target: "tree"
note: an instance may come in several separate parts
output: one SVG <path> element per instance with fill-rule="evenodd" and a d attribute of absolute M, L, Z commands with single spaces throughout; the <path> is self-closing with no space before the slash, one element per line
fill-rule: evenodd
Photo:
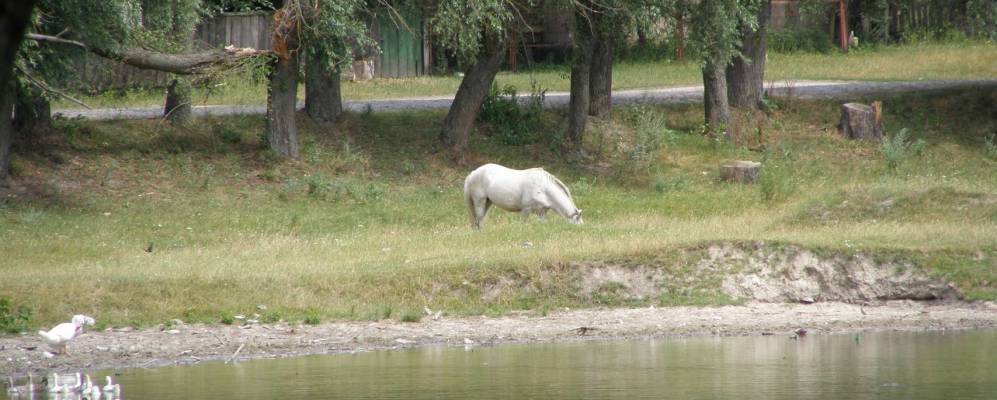
<path fill-rule="evenodd" d="M 308 116 L 317 121 L 324 122 L 335 122 L 343 112 L 340 82 L 340 65 L 331 65 L 320 49 L 311 49 L 306 52 L 305 69 L 305 111 Z"/>
<path fill-rule="evenodd" d="M 739 47 L 739 55 L 735 56 L 726 70 L 726 78 L 728 86 L 727 98 L 731 106 L 742 108 L 757 108 L 761 103 L 763 92 L 764 73 L 767 45 L 767 26 L 771 13 L 771 0 L 763 0 L 758 9 L 755 29 L 749 24 L 742 24 L 741 29 L 741 43 Z"/>
<path fill-rule="evenodd" d="M 574 10 L 574 15 L 572 57 L 570 84 L 570 95 L 568 111 L 568 128 L 566 138 L 568 147 L 577 147 L 581 142 L 590 108 L 592 55 L 593 51 L 593 30 L 592 21 L 594 12 L 592 3 L 584 3 Z"/>
<path fill-rule="evenodd" d="M 600 2 L 601 7 L 596 10 L 591 17 L 592 33 L 590 80 L 590 97 L 589 114 L 598 118 L 607 119 L 611 116 L 612 104 L 612 76 L 614 56 L 614 48 L 625 31 L 622 27 L 626 26 L 631 22 L 627 10 L 635 5 L 622 3 Z"/>
<path fill-rule="evenodd" d="M 142 28 L 133 34 L 135 42 L 140 42 L 142 46 L 167 53 L 188 53 L 192 47 L 192 37 L 196 25 L 200 20 L 201 11 L 199 0 L 141 0 Z M 174 73 L 168 84 L 163 117 L 175 124 L 188 124 L 192 115 L 191 84 L 187 78 Z"/>
<path fill-rule="evenodd" d="M 268 76 L 269 82 L 267 90 L 266 138 L 270 148 L 275 154 L 296 159 L 300 158 L 295 117 L 298 79 L 301 26 L 303 17 L 301 4 L 295 1 L 289 1 L 274 17 L 274 28 L 272 34 L 273 45 L 277 56 L 276 60 L 272 65 Z"/>
<path fill-rule="evenodd" d="M 5 0 L 0 3 L 0 185 L 5 185 L 9 178 L 10 168 L 10 152 L 13 126 L 11 121 L 14 88 L 13 86 L 14 68 L 18 52 L 30 21 L 35 4 L 35 0 Z"/>
<path fill-rule="evenodd" d="M 513 15 L 518 15 L 520 6 L 512 0 L 441 0 L 432 19 L 443 45 L 457 54 L 461 64 L 465 66 L 464 76 L 443 124 L 440 134 L 440 141 L 447 149 L 462 155 L 468 147 L 470 132 L 501 63 L 509 34 L 508 30 L 516 21 Z"/>
<path fill-rule="evenodd" d="M 373 8 L 359 0 L 338 0 L 334 2 L 326 2 L 317 10 L 316 15 L 305 21 L 302 28 L 305 70 L 305 113 L 319 122 L 335 122 L 343 112 L 340 82 L 340 70 L 343 65 L 347 65 L 352 61 L 354 47 L 373 51 L 377 50 L 376 44 L 370 37 L 367 26 L 359 14 Z"/>
<path fill-rule="evenodd" d="M 692 15 L 693 21 L 690 42 L 694 50 L 703 60 L 704 101 L 704 112 L 706 132 L 712 136 L 721 136 L 730 141 L 734 137 L 728 129 L 730 113 L 727 90 L 726 67 L 738 53 L 737 47 L 741 38 L 741 27 L 747 26 L 753 29 L 757 26 L 757 20 L 752 18 L 757 8 L 757 0 L 702 0 L 694 7 Z"/>

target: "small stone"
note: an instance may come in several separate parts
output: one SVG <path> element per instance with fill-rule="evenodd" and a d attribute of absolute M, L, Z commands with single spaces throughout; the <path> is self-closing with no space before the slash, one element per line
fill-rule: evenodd
<path fill-rule="evenodd" d="M 395 342 L 401 344 L 405 345 L 406 344 L 411 344 L 415 343 L 415 341 L 399 338 L 400 339 L 396 339 Z"/>
<path fill-rule="evenodd" d="M 803 304 L 811 304 L 815 303 L 815 300 L 811 297 L 804 297 L 800 299 L 800 302 Z"/>
<path fill-rule="evenodd" d="M 171 334 L 179 334 L 180 332 L 180 331 L 176 329 L 173 329 L 166 331 L 166 333 Z"/>

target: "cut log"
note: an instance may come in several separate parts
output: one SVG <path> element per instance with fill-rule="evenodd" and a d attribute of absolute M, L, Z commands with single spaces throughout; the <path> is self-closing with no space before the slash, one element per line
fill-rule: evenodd
<path fill-rule="evenodd" d="M 761 163 L 757 162 L 739 160 L 729 165 L 722 165 L 720 168 L 721 179 L 725 181 L 749 184 L 756 181 L 760 173 L 761 167 Z"/>
<path fill-rule="evenodd" d="M 847 138 L 852 139 L 881 140 L 883 134 L 882 113 L 882 107 L 881 102 L 875 101 L 871 106 L 858 103 L 847 103 L 842 105 L 842 114 L 838 128 L 840 133 Z"/>

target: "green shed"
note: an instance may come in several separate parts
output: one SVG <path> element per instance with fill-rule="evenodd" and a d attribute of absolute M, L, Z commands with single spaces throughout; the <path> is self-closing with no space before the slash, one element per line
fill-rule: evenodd
<path fill-rule="evenodd" d="M 379 56 L 374 57 L 374 76 L 384 78 L 412 77 L 425 74 L 427 70 L 428 54 L 429 45 L 426 25 L 423 12 L 418 9 L 402 9 L 398 11 L 404 19 L 404 24 L 385 15 L 379 15 L 371 27 L 372 36 L 377 41 L 381 51 Z"/>

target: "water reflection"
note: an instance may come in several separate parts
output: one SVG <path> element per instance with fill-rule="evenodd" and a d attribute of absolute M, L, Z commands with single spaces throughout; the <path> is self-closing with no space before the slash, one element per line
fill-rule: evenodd
<path fill-rule="evenodd" d="M 316 399 L 356 398 L 365 399 L 474 398 L 499 399 L 544 398 L 629 399 L 639 398 L 674 399 L 736 398 L 741 399 L 935 399 L 939 398 L 992 399 L 997 387 L 997 331 L 974 331 L 970 332 L 921 334 L 903 333 L 815 336 L 792 340 L 785 336 L 757 337 L 672 339 L 636 341 L 517 345 L 470 348 L 432 347 L 412 350 L 252 361 L 233 365 L 215 364 L 122 371 L 121 381 L 131 399 L 301 398 Z"/>

